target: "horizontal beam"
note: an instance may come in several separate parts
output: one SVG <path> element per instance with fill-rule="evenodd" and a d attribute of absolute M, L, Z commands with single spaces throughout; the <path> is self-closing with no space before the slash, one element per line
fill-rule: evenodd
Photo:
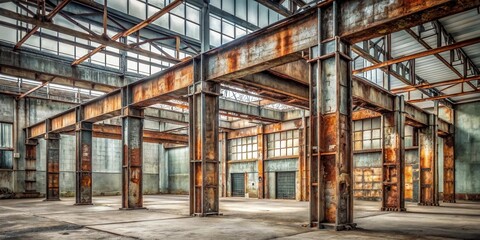
<path fill-rule="evenodd" d="M 52 22 L 43 21 L 7 10 L 0 7 L 0 16 L 2 16 L 23 22 L 38 26 L 38 27 L 47 29 L 83 39 L 88 40 L 102 44 L 108 46 L 133 53 L 171 63 L 176 63 L 179 61 L 176 59 L 170 58 L 150 51 L 135 47 L 105 38 L 100 35 L 93 35 L 78 31 L 74 30 L 70 28 L 57 25 Z"/>
<path fill-rule="evenodd" d="M 480 75 L 476 76 L 473 76 L 465 78 L 461 78 L 443 81 L 439 82 L 431 83 L 424 83 L 411 86 L 407 86 L 393 89 L 392 88 L 391 92 L 396 94 L 401 93 L 413 91 L 419 89 L 426 89 L 430 88 L 456 84 L 480 80 Z"/>
<path fill-rule="evenodd" d="M 318 29 L 317 8 L 311 8 L 253 33 L 206 52 L 201 56 L 206 64 L 204 76 L 205 80 L 226 81 L 244 77 L 251 74 L 259 72 L 290 62 L 298 60 L 298 52 L 314 46 L 318 44 Z M 387 0 L 369 1 L 354 0 L 339 2 L 339 35 L 347 40 L 360 39 L 368 32 L 368 38 L 397 31 L 445 16 L 461 10 L 466 10 L 480 5 L 480 1 L 446 1 L 433 0 L 415 1 Z M 193 84 L 193 60 L 186 60 L 166 70 L 131 84 L 102 97 L 82 105 L 86 121 L 97 121 L 119 113 L 121 105 L 120 96 L 121 91 L 128 91 L 133 93 L 133 106 L 144 107 L 155 104 L 164 99 L 177 97 L 181 94 L 186 94 L 189 86 Z M 382 91 L 377 99 L 364 98 L 364 93 L 357 93 L 357 98 L 376 102 L 375 107 L 391 110 L 394 104 L 382 102 L 389 95 Z M 318 4 L 325 14 L 331 14 L 332 1 L 325 1 Z M 322 27 L 326 31 L 321 34 L 326 35 L 325 40 L 333 35 L 330 28 Z M 0 9 L 0 15 L 8 15 L 12 17 L 17 17 L 5 10 Z M 369 9 L 383 9 L 379 12 L 369 10 Z M 357 88 L 362 84 L 357 80 Z M 403 24 L 391 24 L 399 22 Z M 373 87 L 367 87 L 372 91 Z"/>
<path fill-rule="evenodd" d="M 468 46 L 475 44 L 480 43 L 480 37 L 476 37 L 471 39 L 462 41 L 452 44 L 429 50 L 424 51 L 417 53 L 389 60 L 363 68 L 359 69 L 353 71 L 353 74 L 358 74 L 367 71 L 373 70 L 379 68 L 384 67 L 398 63 L 405 62 L 411 60 L 428 56 L 451 50 Z"/>
<path fill-rule="evenodd" d="M 416 103 L 420 102 L 429 101 L 439 100 L 447 98 L 458 97 L 473 94 L 478 94 L 480 93 L 480 89 L 476 89 L 478 90 L 466 91 L 458 93 L 451 94 L 447 94 L 439 96 L 424 98 L 409 100 L 406 102 L 412 103 Z"/>

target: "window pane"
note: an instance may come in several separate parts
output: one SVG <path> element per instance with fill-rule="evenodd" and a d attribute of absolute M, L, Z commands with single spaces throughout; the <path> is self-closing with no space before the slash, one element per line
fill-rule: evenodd
<path fill-rule="evenodd" d="M 13 151 L 10 151 L 0 150 L 0 169 L 13 169 Z"/>
<path fill-rule="evenodd" d="M 12 141 L 13 135 L 12 128 L 12 124 L 8 123 L 0 123 L 0 147 L 7 148 L 12 148 L 13 146 L 13 139 Z"/>

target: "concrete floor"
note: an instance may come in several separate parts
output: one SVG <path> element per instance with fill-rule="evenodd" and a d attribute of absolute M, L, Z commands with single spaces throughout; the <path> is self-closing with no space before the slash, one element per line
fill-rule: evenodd
<path fill-rule="evenodd" d="M 454 204 L 444 204 L 440 207 L 420 207 L 412 203 L 407 203 L 408 213 L 386 212 L 379 211 L 379 202 L 355 201 L 355 221 L 360 229 L 352 231 L 335 232 L 330 230 L 318 230 L 304 227 L 308 220 L 308 203 L 285 200 L 266 200 L 235 198 L 221 198 L 221 212 L 225 215 L 205 218 L 188 217 L 188 196 L 170 195 L 144 196 L 144 203 L 148 210 L 125 211 L 118 210 L 121 201 L 120 197 L 94 197 L 94 206 L 73 206 L 74 198 L 64 198 L 58 202 L 44 202 L 40 199 L 0 200 L 0 239 L 19 238 L 42 239 L 172 239 L 271 239 L 275 238 L 286 239 L 434 239 L 454 238 L 467 239 L 480 239 L 480 203 L 468 202 L 461 202 Z"/>

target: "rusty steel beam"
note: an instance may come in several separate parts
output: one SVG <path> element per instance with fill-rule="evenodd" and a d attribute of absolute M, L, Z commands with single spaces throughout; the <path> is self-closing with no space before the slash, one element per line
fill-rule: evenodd
<path fill-rule="evenodd" d="M 169 133 L 150 130 L 143 130 L 143 138 L 144 142 L 155 143 L 168 143 L 184 145 L 188 145 L 188 136 L 186 135 Z M 93 137 L 102 138 L 114 139 L 121 140 L 122 136 L 121 126 L 114 125 L 98 124 L 94 124 L 93 127 Z"/>
<path fill-rule="evenodd" d="M 444 138 L 443 154 L 444 156 L 444 172 L 443 170 L 444 175 L 443 182 L 444 180 L 443 187 L 443 202 L 450 203 L 456 203 L 455 190 L 455 150 L 454 135 L 450 134 Z"/>
<path fill-rule="evenodd" d="M 413 91 L 419 89 L 425 89 L 442 86 L 450 85 L 454 85 L 462 83 L 480 80 L 480 75 L 476 75 L 478 76 L 474 76 L 463 78 L 454 79 L 438 82 L 425 84 L 425 83 L 415 85 L 396 88 L 391 90 L 391 92 L 395 94 Z"/>
<path fill-rule="evenodd" d="M 38 193 L 36 187 L 36 170 L 37 154 L 37 150 L 38 140 L 36 139 L 27 139 L 25 142 L 25 148 L 26 146 L 25 155 L 25 193 L 28 194 L 34 194 Z"/>
<path fill-rule="evenodd" d="M 476 89 L 478 90 L 467 91 L 458 93 L 450 94 L 443 95 L 439 96 L 424 98 L 409 100 L 406 102 L 413 103 L 414 103 L 426 101 L 433 101 L 442 99 L 447 98 L 463 96 L 467 95 L 480 93 L 480 89 Z"/>
<path fill-rule="evenodd" d="M 88 122 L 78 122 L 75 129 L 76 139 L 76 191 L 75 196 L 76 198 L 75 205 L 92 205 L 92 156 L 93 128 L 93 124 Z"/>
<path fill-rule="evenodd" d="M 420 187 L 419 196 L 419 205 L 434 206 L 439 206 L 438 200 L 437 177 L 438 148 L 437 143 L 437 116 L 433 114 L 429 114 L 429 125 L 425 127 L 420 129 L 419 148 L 420 173 L 419 182 Z"/>
<path fill-rule="evenodd" d="M 222 177 L 222 197 L 227 197 L 227 193 L 228 189 L 227 185 L 227 179 L 229 175 L 228 170 L 228 166 L 227 162 L 228 156 L 227 157 L 228 151 L 228 145 L 227 132 L 222 132 L 220 136 L 220 139 L 222 143 L 221 153 L 222 159 L 221 158 L 222 168 L 222 173 L 221 171 Z"/>
<path fill-rule="evenodd" d="M 130 101 L 131 97 L 130 93 L 123 93 L 122 123 L 122 144 L 123 148 L 122 155 L 122 205 L 121 209 L 144 209 L 143 204 L 143 172 L 142 168 L 143 160 L 143 110 L 127 106 L 129 101 Z"/>
<path fill-rule="evenodd" d="M 352 185 L 353 171 L 352 120 L 352 93 L 350 45 L 340 40 L 338 32 L 340 10 L 335 0 L 329 8 L 320 8 L 314 15 L 318 16 L 317 46 L 310 49 L 310 119 L 310 138 L 309 142 L 310 162 L 310 226 L 320 228 L 332 227 L 336 230 L 346 230 L 357 227 L 353 220 L 353 189 Z M 331 36 L 322 34 L 331 28 Z M 332 51 L 327 52 L 327 46 L 333 46 Z"/>
<path fill-rule="evenodd" d="M 193 59 L 193 63 L 195 72 L 194 79 L 194 83 L 189 89 L 189 120 L 190 176 L 190 215 L 195 216 L 219 215 L 219 155 L 218 143 L 219 117 L 219 105 L 220 85 L 214 82 L 206 81 L 204 69 L 206 68 L 203 54 Z"/>
<path fill-rule="evenodd" d="M 403 62 L 432 55 L 447 51 L 448 51 L 480 43 L 480 37 L 476 37 L 471 39 L 462 41 L 452 44 L 433 49 L 428 50 L 413 54 L 389 60 L 363 68 L 359 69 L 353 71 L 353 74 L 356 74 L 372 70 L 383 67 L 389 66 L 394 64 Z"/>
<path fill-rule="evenodd" d="M 260 199 L 264 199 L 265 197 L 265 185 L 268 184 L 264 181 L 265 177 L 265 169 L 264 171 L 265 163 L 265 158 L 264 153 L 266 149 L 265 139 L 264 134 L 264 127 L 262 124 L 261 126 L 257 126 L 257 159 L 258 185 L 258 198 Z"/>
<path fill-rule="evenodd" d="M 53 133 L 46 133 L 44 136 L 46 143 L 46 201 L 56 201 L 60 200 L 60 171 L 59 166 L 60 158 L 59 160 L 60 150 L 60 135 Z"/>
<path fill-rule="evenodd" d="M 53 19 L 53 17 L 63 9 L 71 0 L 64 0 L 58 4 L 50 13 L 46 16 L 44 21 L 49 22 Z M 14 49 L 19 49 L 23 43 L 24 43 L 33 35 L 37 32 L 40 27 L 41 26 L 36 25 L 15 45 Z M 38 5 L 37 9 L 39 7 Z"/>
<path fill-rule="evenodd" d="M 383 148 L 382 155 L 383 163 L 382 174 L 383 178 L 382 185 L 382 211 L 406 211 L 404 197 L 404 185 L 405 155 L 405 141 L 404 143 L 405 129 L 404 100 L 403 96 L 400 96 L 395 99 L 395 111 L 383 114 Z"/>
<path fill-rule="evenodd" d="M 126 30 L 127 31 L 120 32 L 115 35 L 111 38 L 112 41 L 116 41 L 122 37 L 126 37 L 138 31 L 147 26 L 179 5 L 184 1 L 181 0 L 175 0 L 154 14 L 131 28 Z M 73 66 L 77 65 L 81 63 L 95 54 L 99 52 L 107 46 L 108 45 L 101 45 L 84 56 L 83 56 L 73 62 L 72 65 Z M 176 57 L 175 60 L 177 60 Z"/>

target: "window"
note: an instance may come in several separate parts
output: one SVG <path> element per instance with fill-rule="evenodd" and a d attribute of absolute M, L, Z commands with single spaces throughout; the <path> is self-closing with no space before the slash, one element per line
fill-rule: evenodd
<path fill-rule="evenodd" d="M 371 119 L 366 119 L 362 120 L 354 121 L 354 131 L 353 135 L 354 146 L 354 150 L 382 149 L 381 142 L 381 118 L 373 118 Z"/>
<path fill-rule="evenodd" d="M 414 136 L 415 135 L 415 131 L 414 127 L 410 126 L 406 125 L 408 126 L 405 126 L 405 147 L 410 147 L 417 146 L 416 140 Z"/>
<path fill-rule="evenodd" d="M 12 141 L 13 134 L 12 130 L 14 126 L 10 123 L 0 123 L 0 169 L 13 169 L 13 139 Z"/>
<path fill-rule="evenodd" d="M 257 159 L 258 155 L 258 151 L 257 136 L 253 136 L 251 137 L 247 137 L 228 140 L 228 160 L 244 160 Z"/>
<path fill-rule="evenodd" d="M 267 157 L 269 158 L 287 156 L 298 156 L 299 136 L 299 130 L 291 130 L 277 133 L 269 134 L 267 136 L 267 150 L 268 148 Z"/>

